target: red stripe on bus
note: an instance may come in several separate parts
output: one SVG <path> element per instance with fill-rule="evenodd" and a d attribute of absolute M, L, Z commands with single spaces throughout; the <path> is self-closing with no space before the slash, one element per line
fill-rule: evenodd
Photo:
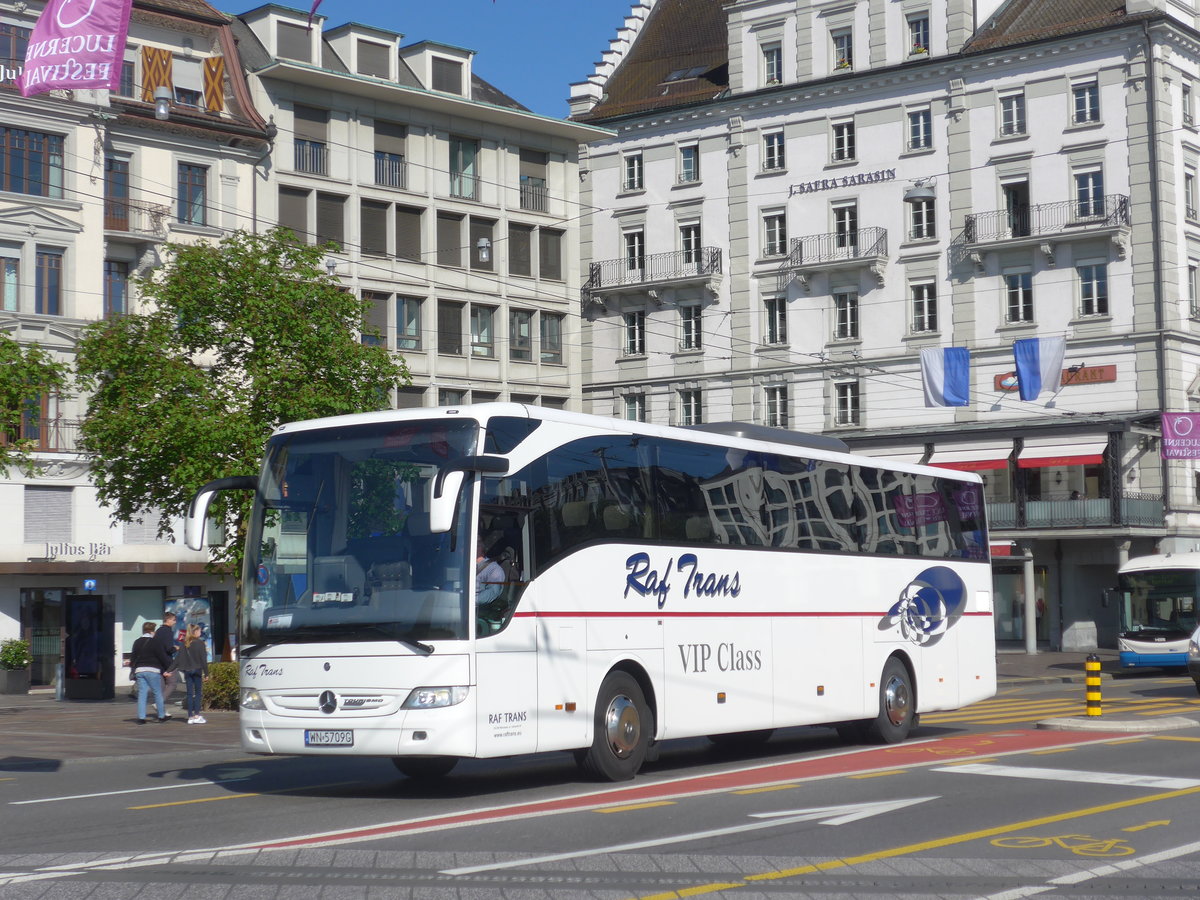
<path fill-rule="evenodd" d="M 844 611 L 782 612 L 748 611 L 744 612 L 718 611 L 669 612 L 665 611 L 528 611 L 515 613 L 513 618 L 662 618 L 719 617 L 723 618 L 740 617 L 750 618 L 773 617 L 864 617 L 877 618 L 889 615 L 885 612 L 871 611 L 849 612 Z M 975 611 L 960 614 L 965 617 L 992 617 L 993 613 L 989 611 Z"/>

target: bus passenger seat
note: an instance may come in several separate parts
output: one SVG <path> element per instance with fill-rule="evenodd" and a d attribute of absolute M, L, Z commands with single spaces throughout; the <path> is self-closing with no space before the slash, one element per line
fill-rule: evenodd
<path fill-rule="evenodd" d="M 604 508 L 603 513 L 603 522 L 605 530 L 611 532 L 627 530 L 632 525 L 632 520 L 628 513 L 622 508 L 616 505 L 611 505 Z"/>
<path fill-rule="evenodd" d="M 713 533 L 711 523 L 707 517 L 695 516 L 687 519 L 685 523 L 685 531 L 686 535 L 689 540 L 702 541 L 711 540 Z"/>
<path fill-rule="evenodd" d="M 562 521 L 565 526 L 573 528 L 585 527 L 590 523 L 591 515 L 591 504 L 587 501 L 572 501 L 563 504 L 561 510 Z"/>

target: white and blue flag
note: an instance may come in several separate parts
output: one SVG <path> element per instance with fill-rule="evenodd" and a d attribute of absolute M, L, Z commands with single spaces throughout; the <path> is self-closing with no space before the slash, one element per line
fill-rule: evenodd
<path fill-rule="evenodd" d="M 1061 385 L 1061 375 L 1065 354 L 1065 339 L 1061 337 L 1045 337 L 1015 340 L 1013 347 L 1020 399 L 1024 401 L 1033 401 L 1044 391 L 1057 392 Z"/>
<path fill-rule="evenodd" d="M 970 355 L 967 347 L 948 347 L 944 348 L 925 348 L 921 350 L 921 373 L 926 407 L 943 406 L 967 407 L 969 403 L 970 374 L 969 369 Z"/>

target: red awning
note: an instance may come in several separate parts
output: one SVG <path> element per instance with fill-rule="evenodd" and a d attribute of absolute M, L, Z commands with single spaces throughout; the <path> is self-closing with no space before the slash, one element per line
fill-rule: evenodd
<path fill-rule="evenodd" d="M 1061 437 L 1054 439 L 1029 439 L 1020 454 L 1018 464 L 1019 468 L 1041 468 L 1099 464 L 1103 462 L 1103 454 L 1108 445 L 1107 437 L 1098 437 L 1090 435 L 1073 440 L 1065 440 Z"/>
<path fill-rule="evenodd" d="M 963 471 L 983 471 L 1007 468 L 1012 448 L 1011 442 L 999 443 L 975 443 L 940 444 L 936 446 L 929 465 Z"/>

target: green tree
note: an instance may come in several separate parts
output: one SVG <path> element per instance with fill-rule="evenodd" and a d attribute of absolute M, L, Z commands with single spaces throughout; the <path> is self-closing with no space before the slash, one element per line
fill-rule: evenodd
<path fill-rule="evenodd" d="M 35 469 L 32 456 L 37 443 L 23 426 L 28 415 L 32 414 L 35 419 L 40 416 L 40 398 L 43 394 L 64 392 L 69 380 L 69 366 L 57 361 L 37 345 L 24 346 L 7 335 L 0 334 L 0 475 L 7 477 L 12 465 L 30 475 Z"/>
<path fill-rule="evenodd" d="M 78 385 L 92 395 L 81 429 L 81 445 L 91 456 L 91 479 L 117 522 L 158 516 L 159 535 L 167 533 L 171 517 L 184 515 L 195 490 L 211 479 L 257 473 L 266 440 L 277 425 L 294 420 L 388 408 L 390 389 L 410 382 L 407 367 L 384 347 L 365 344 L 359 338 L 369 304 L 349 293 L 322 266 L 325 249 L 297 243 L 287 230 L 274 230 L 264 236 L 238 232 L 215 244 L 167 245 L 167 265 L 136 283 L 150 310 L 91 324 L 77 348 Z M 235 525 L 234 535 L 240 538 L 248 496 L 219 498 L 210 512 Z M 235 539 L 216 558 L 239 563 L 242 549 Z"/>

